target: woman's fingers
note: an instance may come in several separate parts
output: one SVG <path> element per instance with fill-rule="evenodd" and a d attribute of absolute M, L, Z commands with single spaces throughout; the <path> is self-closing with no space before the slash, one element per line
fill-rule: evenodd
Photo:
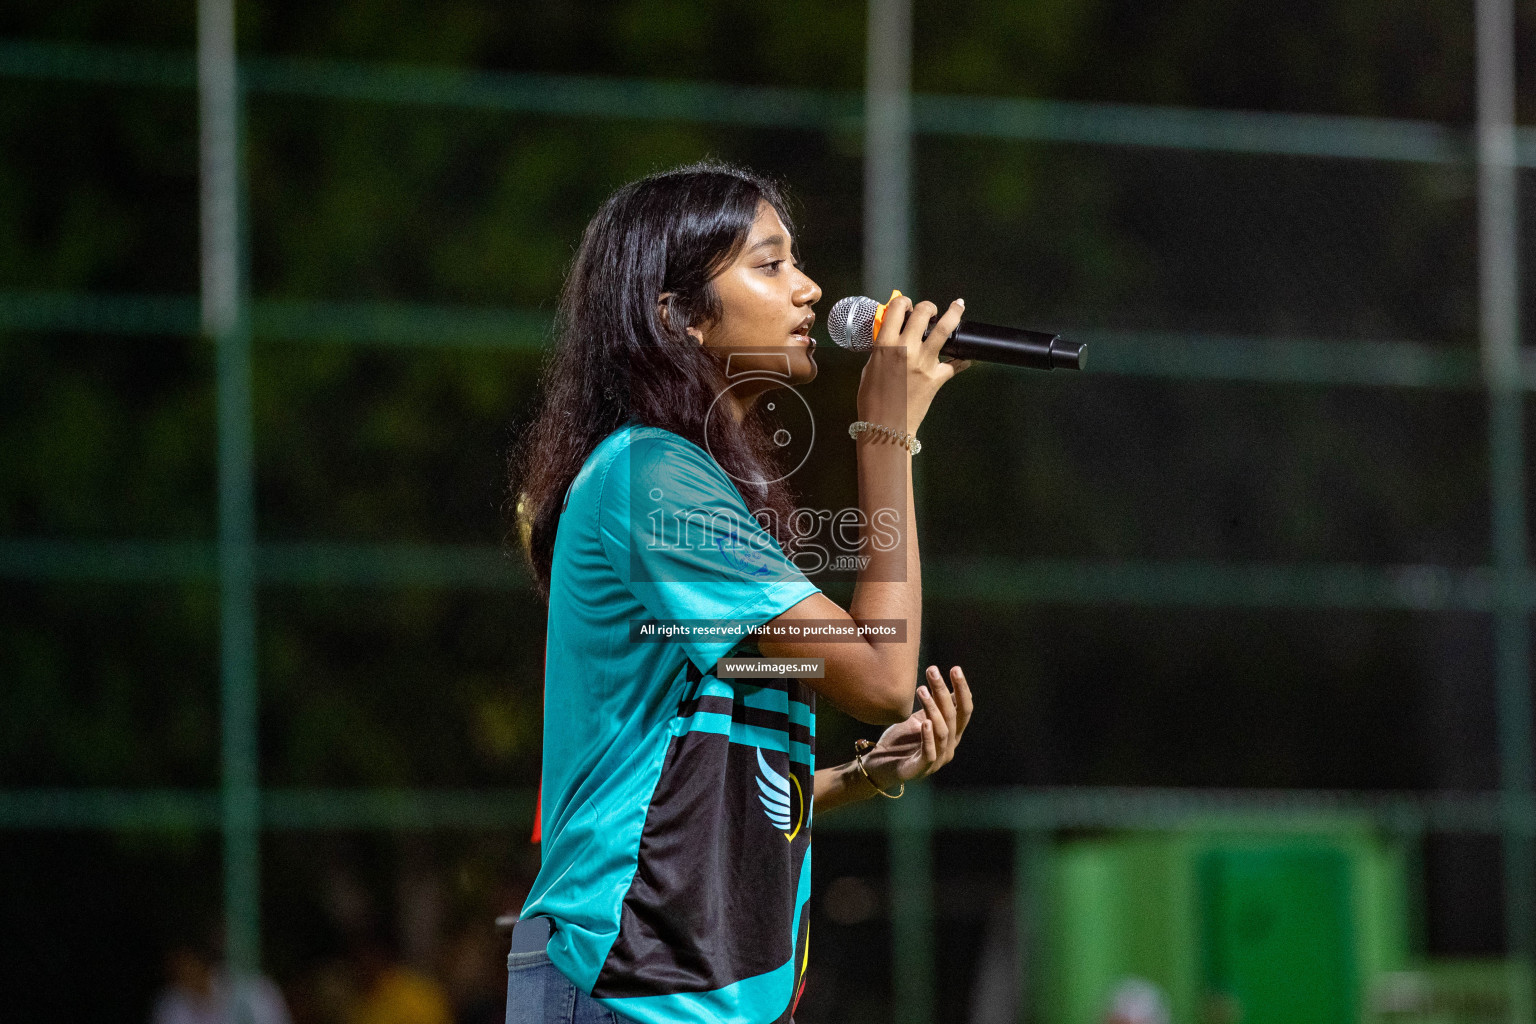
<path fill-rule="evenodd" d="M 909 297 L 903 295 L 897 297 L 886 304 L 879 331 L 874 338 L 873 344 L 877 347 L 900 347 L 905 344 L 904 331 L 914 304 Z"/>
<path fill-rule="evenodd" d="M 940 710 L 946 726 L 946 739 L 956 732 L 956 721 L 957 713 L 955 701 L 936 665 L 931 665 L 927 671 L 930 689 Z"/>
<path fill-rule="evenodd" d="M 937 361 L 939 351 L 958 325 L 964 312 L 964 299 L 956 299 L 932 327 L 927 337 L 923 342 L 924 353 Z"/>
<path fill-rule="evenodd" d="M 902 343 L 915 353 L 926 353 L 924 346 L 924 336 L 937 313 L 937 307 L 931 302 L 925 300 L 912 306 L 901 331 Z"/>
<path fill-rule="evenodd" d="M 949 360 L 939 362 L 939 371 L 941 383 L 950 379 L 967 369 L 973 364 L 973 360 Z"/>
<path fill-rule="evenodd" d="M 926 684 L 918 687 L 917 696 L 921 705 L 905 722 L 891 728 L 882 739 L 882 746 L 893 751 L 900 747 L 902 752 L 896 765 L 898 776 L 905 781 L 914 781 L 932 773 L 950 762 L 974 709 L 973 696 L 961 666 L 951 667 L 949 687 L 935 664 L 926 669 Z M 899 742 L 893 738 L 898 728 L 903 734 Z"/>
<path fill-rule="evenodd" d="M 955 750 L 974 710 L 974 699 L 963 669 L 957 665 L 950 669 L 949 686 L 935 664 L 925 670 L 926 683 L 916 689 L 920 705 L 902 726 L 891 728 L 913 729 L 917 732 L 915 748 L 899 760 L 898 775 L 906 781 L 913 781 L 933 773 L 953 759 Z M 891 738 L 892 732 L 888 731 L 882 742 Z"/>
<path fill-rule="evenodd" d="M 955 742 L 958 742 L 970 719 L 974 708 L 974 702 L 972 693 L 962 668 L 957 665 L 951 668 L 950 673 L 956 703 Z"/>
<path fill-rule="evenodd" d="M 935 322 L 938 310 L 935 304 L 926 300 L 914 304 L 909 297 L 903 295 L 891 300 L 886 304 L 879 331 L 874 340 L 874 345 L 890 347 L 916 345 L 923 354 L 937 361 L 939 351 L 959 324 L 964 312 L 964 299 L 956 299 Z M 943 364 L 951 367 L 953 373 L 959 373 L 970 365 L 970 360 L 951 360 Z"/>
<path fill-rule="evenodd" d="M 937 739 L 942 750 L 947 747 L 947 742 L 950 731 L 949 717 L 945 714 L 931 688 L 927 686 L 921 686 L 918 691 L 929 720 L 932 724 Z"/>

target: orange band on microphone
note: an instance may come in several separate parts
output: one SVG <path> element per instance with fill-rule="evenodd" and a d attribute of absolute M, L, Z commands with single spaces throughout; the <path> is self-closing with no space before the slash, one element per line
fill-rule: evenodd
<path fill-rule="evenodd" d="M 883 317 L 889 303 L 901 295 L 900 290 L 894 290 L 886 303 L 880 305 L 877 309 L 873 324 L 872 335 L 872 339 L 877 339 L 881 327 L 883 322 Z"/>

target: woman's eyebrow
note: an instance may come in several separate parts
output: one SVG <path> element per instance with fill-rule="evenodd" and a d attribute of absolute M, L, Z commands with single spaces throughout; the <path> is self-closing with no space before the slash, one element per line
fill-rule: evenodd
<path fill-rule="evenodd" d="M 766 247 L 779 247 L 785 245 L 785 239 L 783 235 L 775 234 L 751 244 L 748 248 L 748 252 L 754 252 L 759 249 Z"/>

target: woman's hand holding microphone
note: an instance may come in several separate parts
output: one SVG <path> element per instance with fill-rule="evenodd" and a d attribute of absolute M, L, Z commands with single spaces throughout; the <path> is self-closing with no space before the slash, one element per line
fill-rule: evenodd
<path fill-rule="evenodd" d="M 885 307 L 882 324 L 875 337 L 861 377 L 857 400 L 858 419 L 915 435 L 940 387 L 972 364 L 969 360 L 941 360 L 938 353 L 959 323 L 964 312 L 964 301 L 957 298 L 936 322 L 937 306 L 925 300 L 916 304 L 898 293 Z M 895 354 L 898 350 L 904 352 L 904 359 Z"/>

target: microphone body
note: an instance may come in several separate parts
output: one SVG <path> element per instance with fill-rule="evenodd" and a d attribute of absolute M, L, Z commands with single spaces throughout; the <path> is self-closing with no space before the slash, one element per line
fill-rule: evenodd
<path fill-rule="evenodd" d="M 940 351 L 943 356 L 956 359 L 973 359 L 1035 369 L 1082 369 L 1086 361 L 1086 345 L 1068 341 L 1055 334 L 993 325 L 962 319 Z M 865 296 L 851 296 L 837 301 L 829 315 L 828 330 L 832 340 L 841 347 L 855 351 L 867 351 L 872 347 L 886 307 Z"/>
<path fill-rule="evenodd" d="M 962 320 L 939 351 L 941 355 L 954 359 L 979 360 L 1044 370 L 1059 369 L 1081 369 L 1085 361 L 1085 345 L 1066 341 L 1056 334 L 998 326 Z"/>

